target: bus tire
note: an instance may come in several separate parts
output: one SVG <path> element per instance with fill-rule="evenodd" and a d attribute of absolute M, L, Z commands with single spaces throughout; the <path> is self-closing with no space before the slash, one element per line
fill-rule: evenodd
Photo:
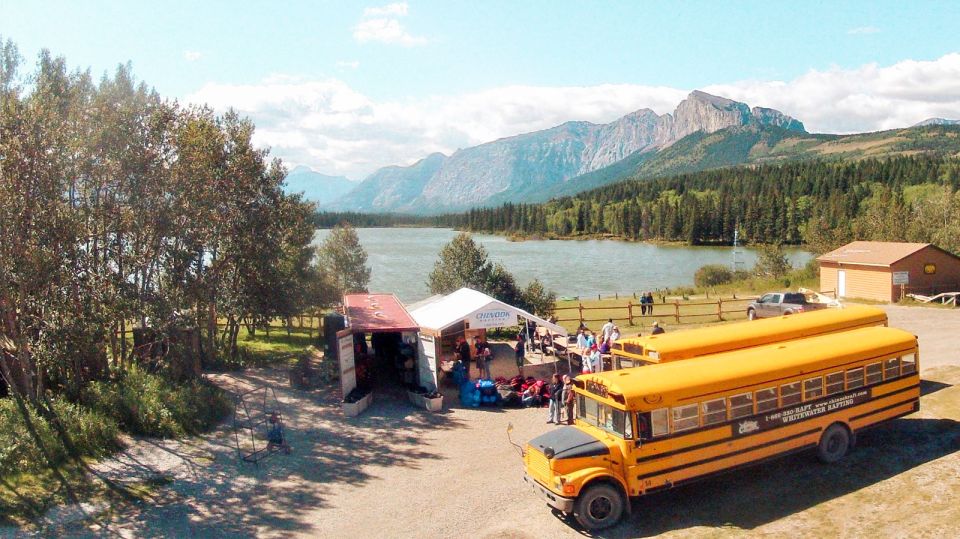
<path fill-rule="evenodd" d="M 623 495 L 619 489 L 607 483 L 596 483 L 587 487 L 576 500 L 574 506 L 574 515 L 581 526 L 588 530 L 594 530 L 607 528 L 617 523 L 622 516 L 626 502 Z"/>
<path fill-rule="evenodd" d="M 847 452 L 850 446 L 850 433 L 842 424 L 836 423 L 829 426 L 822 435 L 817 448 L 817 455 L 820 461 L 827 464 L 831 464 L 840 460 Z"/>
<path fill-rule="evenodd" d="M 748 320 L 752 320 L 751 321 L 756 319 L 756 313 L 754 309 L 748 309 L 747 312 L 747 316 Z"/>

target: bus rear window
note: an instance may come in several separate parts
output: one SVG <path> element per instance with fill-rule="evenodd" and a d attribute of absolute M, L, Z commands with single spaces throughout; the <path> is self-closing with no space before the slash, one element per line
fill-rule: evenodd
<path fill-rule="evenodd" d="M 916 355 L 912 353 L 902 356 L 901 360 L 902 366 L 902 373 L 903 375 L 914 373 L 916 370 Z"/>
<path fill-rule="evenodd" d="M 789 406 L 801 402 L 800 386 L 800 382 L 796 382 L 789 384 L 781 385 L 781 406 Z"/>

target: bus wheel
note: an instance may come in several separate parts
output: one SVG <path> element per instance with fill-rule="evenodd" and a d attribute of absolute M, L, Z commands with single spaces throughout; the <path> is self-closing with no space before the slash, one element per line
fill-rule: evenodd
<path fill-rule="evenodd" d="M 584 528 L 591 530 L 607 528 L 618 522 L 622 515 L 625 505 L 625 500 L 619 489 L 605 483 L 591 485 L 581 493 L 574 505 L 574 514 L 577 520 Z"/>
<path fill-rule="evenodd" d="M 850 437 L 846 428 L 839 424 L 833 424 L 828 427 L 821 437 L 817 451 L 817 455 L 821 462 L 829 464 L 839 461 L 848 451 L 850 444 Z"/>
<path fill-rule="evenodd" d="M 747 316 L 748 320 L 755 320 L 756 318 L 756 313 L 754 309 L 748 309 L 747 312 Z"/>

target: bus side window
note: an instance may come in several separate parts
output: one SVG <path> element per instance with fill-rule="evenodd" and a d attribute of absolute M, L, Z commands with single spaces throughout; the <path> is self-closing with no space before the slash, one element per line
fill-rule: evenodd
<path fill-rule="evenodd" d="M 730 397 L 730 418 L 735 419 L 748 416 L 753 415 L 754 411 L 753 402 L 753 395 L 750 393 L 743 393 L 745 394 L 735 395 Z"/>
<path fill-rule="evenodd" d="M 866 366 L 866 384 L 871 385 L 880 382 L 882 379 L 882 372 L 881 363 L 877 362 Z"/>
<path fill-rule="evenodd" d="M 788 406 L 801 402 L 800 382 L 796 382 L 789 384 L 781 385 L 781 406 Z"/>
<path fill-rule="evenodd" d="M 804 400 L 810 400 L 818 398 L 823 395 L 823 377 L 816 377 L 804 381 Z"/>
<path fill-rule="evenodd" d="M 654 410 L 648 415 L 650 415 L 651 437 L 657 437 L 667 435 L 669 432 L 669 417 L 667 408 L 663 408 Z"/>
<path fill-rule="evenodd" d="M 864 384 L 864 369 L 862 368 L 858 368 L 847 370 L 846 374 L 847 382 L 847 388 L 848 390 L 862 387 Z"/>
<path fill-rule="evenodd" d="M 775 387 L 757 390 L 755 396 L 757 404 L 757 412 L 760 413 L 769 411 L 777 408 L 777 388 Z"/>
<path fill-rule="evenodd" d="M 899 358 L 891 358 L 884 361 L 884 379 L 891 380 L 897 378 L 900 374 L 900 362 Z"/>
<path fill-rule="evenodd" d="M 727 418 L 727 411 L 726 400 L 723 398 L 705 401 L 702 404 L 703 422 L 704 426 L 725 422 Z"/>
<path fill-rule="evenodd" d="M 842 392 L 844 389 L 844 374 L 841 370 L 840 372 L 831 373 L 826 376 L 826 394 L 831 395 Z"/>
<path fill-rule="evenodd" d="M 915 372 L 916 368 L 916 355 L 912 353 L 902 356 L 901 360 L 902 368 L 902 374 L 906 375 Z"/>
<path fill-rule="evenodd" d="M 689 405 L 676 407 L 671 408 L 672 412 L 672 416 L 673 432 L 677 432 L 696 428 L 699 426 L 698 403 Z"/>

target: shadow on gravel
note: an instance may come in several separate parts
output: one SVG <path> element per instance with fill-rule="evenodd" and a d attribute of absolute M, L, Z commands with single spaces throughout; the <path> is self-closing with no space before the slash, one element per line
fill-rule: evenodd
<path fill-rule="evenodd" d="M 308 532 L 321 523 L 303 522 L 303 514 L 326 506 L 333 491 L 360 486 L 374 478 L 369 467 L 404 467 L 418 469 L 427 461 L 439 458 L 423 437 L 429 430 L 458 428 L 462 423 L 445 414 L 432 414 L 389 396 L 382 396 L 359 418 L 346 418 L 341 414 L 338 391 L 333 387 L 314 392 L 290 391 L 279 372 L 259 373 L 232 376 L 225 386 L 272 384 L 276 390 L 285 418 L 287 438 L 293 450 L 291 455 L 276 454 L 256 464 L 242 462 L 238 457 L 230 421 L 205 437 L 174 444 L 150 440 L 142 441 L 183 461 L 178 467 L 169 486 L 160 490 L 149 503 L 139 506 L 140 515 L 124 517 L 118 526 L 139 536 L 254 536 L 268 528 L 273 533 Z M 125 455 L 120 464 L 132 473 L 151 466 Z"/>
<path fill-rule="evenodd" d="M 824 465 L 818 462 L 812 452 L 802 453 L 765 464 L 640 498 L 633 503 L 633 512 L 618 526 L 590 534 L 581 530 L 573 519 L 562 515 L 556 516 L 586 536 L 611 538 L 644 537 L 700 526 L 744 530 L 749 530 L 878 483 L 926 463 L 960 451 L 960 423 L 951 419 L 909 419 L 894 420 L 858 434 L 856 449 L 835 465 Z"/>
<path fill-rule="evenodd" d="M 925 396 L 932 393 L 945 389 L 952 387 L 952 384 L 950 384 L 932 380 L 921 379 L 920 386 L 920 392 L 921 396 Z"/>

